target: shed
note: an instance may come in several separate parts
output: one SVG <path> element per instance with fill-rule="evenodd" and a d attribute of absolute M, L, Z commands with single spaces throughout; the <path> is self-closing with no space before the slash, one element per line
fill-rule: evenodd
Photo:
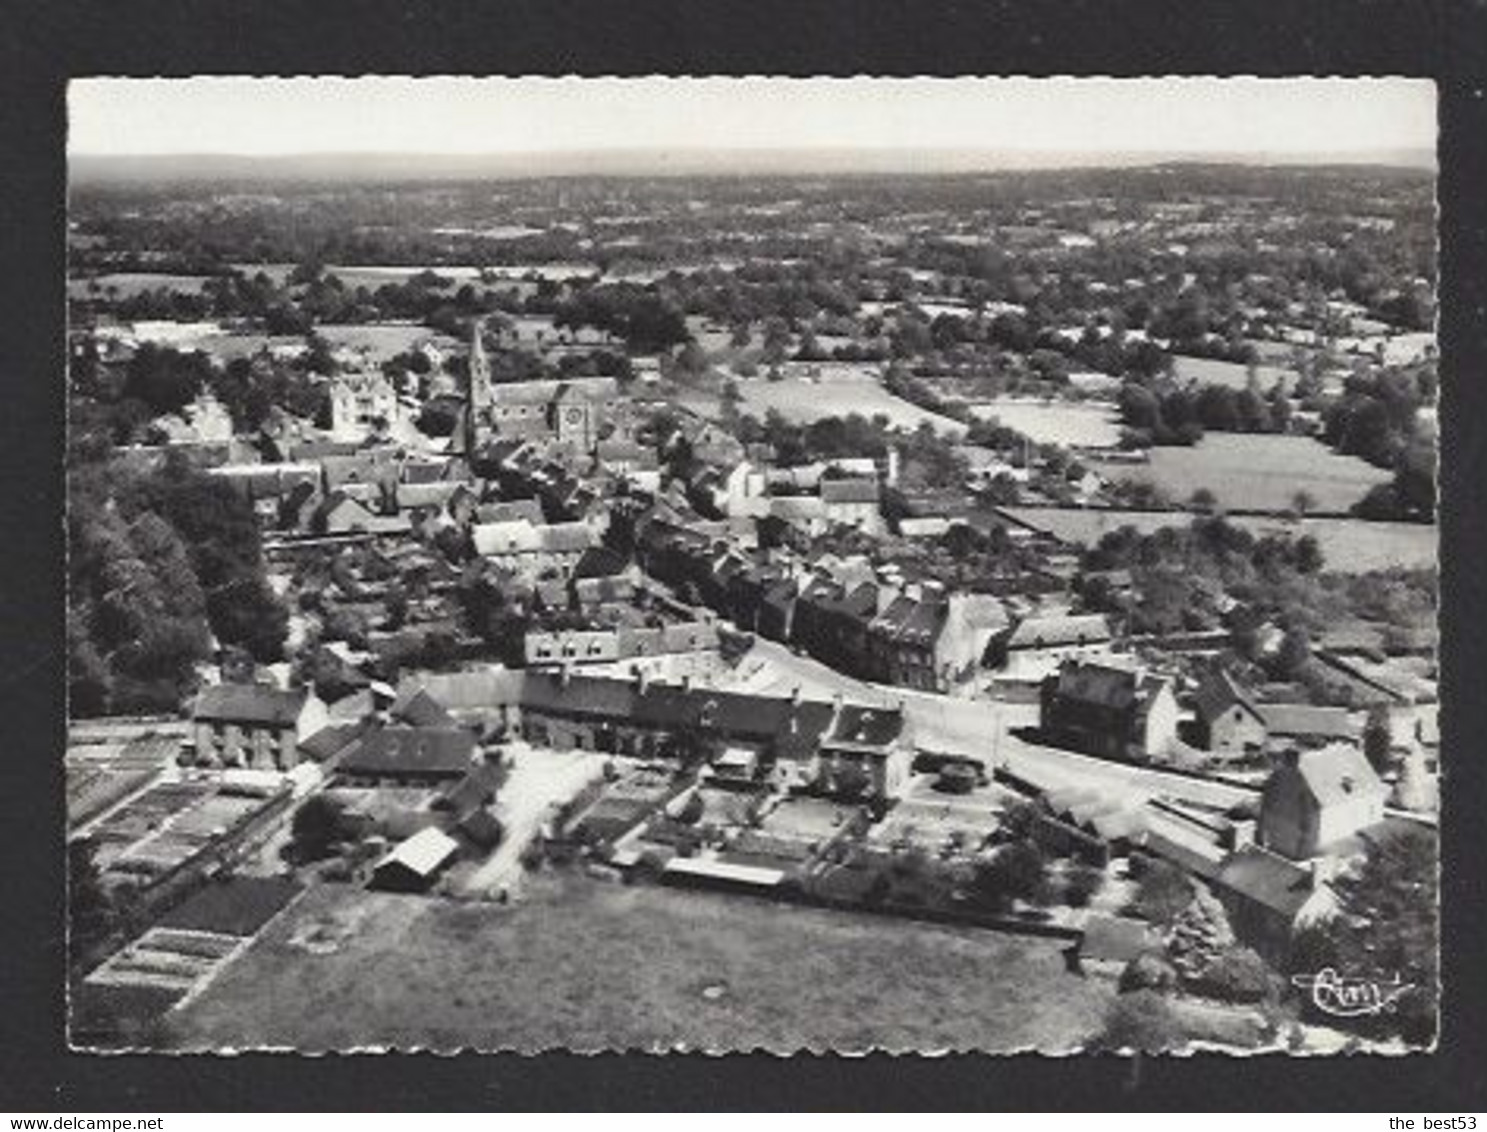
<path fill-rule="evenodd" d="M 451 862 L 459 850 L 459 843 L 437 828 L 427 827 L 398 844 L 374 866 L 373 883 L 375 887 L 396 891 L 425 891 Z"/>

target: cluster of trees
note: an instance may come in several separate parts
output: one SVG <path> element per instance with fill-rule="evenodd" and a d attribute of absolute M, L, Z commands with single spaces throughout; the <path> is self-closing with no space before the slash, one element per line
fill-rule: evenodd
<path fill-rule="evenodd" d="M 71 709 L 76 716 L 131 711 L 175 711 L 194 684 L 196 664 L 210 657 L 212 645 L 241 647 L 259 661 L 280 660 L 287 631 L 287 611 L 267 586 L 257 525 L 249 504 L 224 482 L 201 474 L 180 458 L 172 458 L 158 471 L 141 474 L 114 460 L 83 464 L 69 471 L 68 666 Z"/>
<path fill-rule="evenodd" d="M 558 303 L 554 312 L 554 324 L 560 328 L 596 327 L 624 340 L 632 352 L 647 354 L 661 352 L 689 341 L 691 337 L 681 310 L 651 289 L 630 283 L 590 285 L 577 290 L 567 299 Z"/>
<path fill-rule="evenodd" d="M 255 433 L 277 409 L 327 428 L 330 423 L 330 391 L 322 378 L 339 370 L 326 341 L 313 333 L 306 338 L 306 353 L 287 362 L 265 354 L 234 358 L 221 367 L 202 351 L 184 351 L 154 343 L 142 343 L 124 365 L 102 364 L 92 346 L 78 352 L 70 369 L 73 402 L 70 408 L 70 432 L 74 441 L 89 439 L 104 446 L 157 442 L 161 437 L 152 424 L 164 415 L 181 414 L 204 392 L 212 393 L 229 413 L 236 433 Z"/>
<path fill-rule="evenodd" d="M 1370 375 L 1356 375 L 1347 381 L 1343 395 L 1324 411 L 1324 440 L 1341 452 L 1358 456 L 1379 467 L 1394 470 L 1394 480 L 1373 489 L 1357 506 L 1359 515 L 1369 518 L 1406 518 L 1433 521 L 1436 502 L 1436 447 L 1433 437 L 1421 424 L 1420 409 L 1435 402 L 1437 377 L 1433 363 L 1407 369 L 1387 368 Z"/>
<path fill-rule="evenodd" d="M 1412 1045 L 1428 1045 L 1436 1035 L 1439 991 L 1438 950 L 1439 891 L 1438 844 L 1435 832 L 1409 826 L 1388 836 L 1370 841 L 1362 866 L 1332 882 L 1340 901 L 1338 914 L 1298 936 L 1290 963 L 1294 971 L 1313 974 L 1327 967 L 1360 978 L 1376 977 L 1384 983 L 1397 979 L 1406 988 L 1390 1011 L 1346 1020 L 1345 1024 L 1370 1037 L 1400 1036 Z M 1337 1025 L 1338 1020 L 1329 1016 L 1326 1024 Z"/>
<path fill-rule="evenodd" d="M 1137 597 L 1123 599 L 1095 585 L 1085 587 L 1084 598 L 1092 607 L 1121 615 L 1133 633 L 1163 633 L 1214 628 L 1220 623 L 1215 597 L 1224 591 L 1247 604 L 1260 616 L 1276 616 L 1282 624 L 1313 625 L 1322 608 L 1336 609 L 1339 603 L 1321 601 L 1323 588 L 1317 579 L 1325 561 L 1314 537 L 1271 534 L 1258 537 L 1220 517 L 1201 517 L 1184 526 L 1165 527 L 1144 535 L 1128 525 L 1109 533 L 1085 555 L 1085 571 L 1129 570 Z"/>
<path fill-rule="evenodd" d="M 740 416 L 734 433 L 743 444 L 766 443 L 775 449 L 777 464 L 788 467 L 811 463 L 815 461 L 851 458 L 884 459 L 893 440 L 887 417 L 880 414 L 870 419 L 858 413 L 819 418 L 806 425 L 793 423 L 777 410 L 769 409 L 763 421 L 750 415 Z"/>
<path fill-rule="evenodd" d="M 1288 433 L 1291 425 L 1292 407 L 1279 383 L 1263 396 L 1252 382 L 1241 391 L 1220 384 L 1207 384 L 1197 387 L 1164 383 L 1152 387 L 1129 381 L 1121 388 L 1118 404 L 1124 431 L 1122 440 L 1125 447 L 1192 445 L 1201 440 L 1205 432 Z"/>

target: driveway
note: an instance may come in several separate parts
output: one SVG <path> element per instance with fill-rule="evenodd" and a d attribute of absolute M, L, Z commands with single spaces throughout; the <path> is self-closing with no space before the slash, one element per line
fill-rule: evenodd
<path fill-rule="evenodd" d="M 514 893 L 521 876 L 520 853 L 557 809 L 602 774 L 606 755 L 592 752 L 554 750 L 514 744 L 507 749 L 513 764 L 508 778 L 499 791 L 495 812 L 505 830 L 504 839 L 496 851 L 457 884 L 468 895 L 498 894 L 502 887 Z"/>

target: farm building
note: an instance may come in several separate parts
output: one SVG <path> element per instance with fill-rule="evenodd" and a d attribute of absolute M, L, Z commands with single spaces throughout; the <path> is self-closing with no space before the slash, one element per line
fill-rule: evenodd
<path fill-rule="evenodd" d="M 437 828 L 427 827 L 398 844 L 373 867 L 373 887 L 402 892 L 422 892 L 428 889 L 459 852 L 459 843 Z"/>
<path fill-rule="evenodd" d="M 1304 747 L 1317 747 L 1336 742 L 1357 742 L 1362 729 L 1345 708 L 1300 704 L 1260 703 L 1255 707 L 1271 742 Z"/>
<path fill-rule="evenodd" d="M 337 773 L 348 784 L 368 785 L 387 784 L 434 784 L 460 779 L 473 767 L 476 746 L 474 733 L 461 728 L 388 726 L 368 734 L 359 745 L 343 756 Z"/>
<path fill-rule="evenodd" d="M 1293 936 L 1298 928 L 1328 918 L 1336 909 L 1336 895 L 1315 871 L 1260 847 L 1249 846 L 1226 857 L 1211 882 L 1215 893 L 1224 907 L 1237 938 L 1270 961 L 1280 965 L 1286 961 Z"/>
<path fill-rule="evenodd" d="M 1346 744 L 1336 744 L 1317 750 L 1293 750 L 1285 754 L 1263 789 L 1258 832 L 1261 845 L 1297 861 L 1312 858 L 1334 845 L 1383 820 L 1388 789 L 1378 777 L 1359 748 Z"/>

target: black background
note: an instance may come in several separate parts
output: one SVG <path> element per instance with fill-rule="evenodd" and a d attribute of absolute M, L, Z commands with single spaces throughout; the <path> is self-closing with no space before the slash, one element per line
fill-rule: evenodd
<path fill-rule="evenodd" d="M 1482 827 L 1484 742 L 1484 550 L 1487 283 L 1487 154 L 1487 0 L 1159 0 L 1041 0 L 1016 4 L 862 0 L 847 4 L 524 0 L 518 3 L 228 2 L 106 2 L 10 4 L 0 10 L 0 557 L 0 1108 L 57 1114 L 93 1111 L 483 1109 L 1006 1109 L 1370 1110 L 1412 1114 L 1486 1109 Z M 71 75 L 312 74 L 1035 74 L 1412 75 L 1439 81 L 1441 123 L 1443 724 L 1445 740 L 1443 1042 L 1436 1055 L 1399 1058 L 1099 1058 L 662 1056 L 87 1056 L 67 1053 L 62 1029 L 63 493 L 65 83 Z"/>

